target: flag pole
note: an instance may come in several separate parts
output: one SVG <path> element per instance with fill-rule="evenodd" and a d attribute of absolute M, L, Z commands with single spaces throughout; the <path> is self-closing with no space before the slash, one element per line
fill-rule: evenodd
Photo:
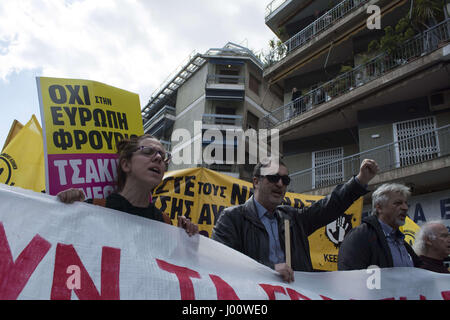
<path fill-rule="evenodd" d="M 286 219 L 284 220 L 285 228 L 285 249 L 286 263 L 291 269 L 291 260 L 290 235 L 290 224 L 288 219 Z"/>

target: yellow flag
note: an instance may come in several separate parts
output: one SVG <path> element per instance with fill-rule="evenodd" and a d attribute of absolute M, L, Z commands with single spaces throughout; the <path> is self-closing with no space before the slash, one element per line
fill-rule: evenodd
<path fill-rule="evenodd" d="M 412 246 L 413 245 L 415 240 L 415 235 L 419 232 L 420 228 L 415 222 L 408 217 L 406 219 L 405 225 L 404 225 L 399 228 L 401 232 L 405 235 L 405 241 L 411 245 Z"/>
<path fill-rule="evenodd" d="M 2 147 L 2 152 L 11 141 L 18 133 L 23 127 L 23 124 L 16 120 L 14 120 L 4 144 L 3 149 Z"/>
<path fill-rule="evenodd" d="M 34 114 L 29 122 L 13 137 L 0 154 L 0 183 L 4 183 L 13 186 L 17 186 L 25 189 L 29 189 L 38 192 L 45 190 L 45 177 L 44 154 L 42 129 Z"/>

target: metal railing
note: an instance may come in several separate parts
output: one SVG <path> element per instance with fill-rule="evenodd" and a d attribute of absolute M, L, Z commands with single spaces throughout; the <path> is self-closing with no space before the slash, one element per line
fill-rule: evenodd
<path fill-rule="evenodd" d="M 184 61 L 172 72 L 169 75 L 159 87 L 152 93 L 148 103 L 141 111 L 143 118 L 147 118 L 150 117 L 153 110 L 159 108 L 162 103 L 166 103 L 167 98 L 173 94 L 177 89 L 181 85 L 207 61 L 201 55 L 194 50 Z"/>
<path fill-rule="evenodd" d="M 335 185 L 347 181 L 354 175 L 358 174 L 362 159 L 372 159 L 376 161 L 379 167 L 379 173 L 386 172 L 394 169 L 407 167 L 450 154 L 450 124 L 442 127 L 390 143 L 327 163 L 316 167 L 300 171 L 290 174 L 291 179 L 290 190 L 299 193 L 314 189 Z"/>
<path fill-rule="evenodd" d="M 165 116 L 170 115 L 175 116 L 176 114 L 176 109 L 173 107 L 166 105 L 147 121 L 144 125 L 144 131 L 148 129 L 149 128 L 160 119 L 162 115 Z"/>
<path fill-rule="evenodd" d="M 286 0 L 273 0 L 267 5 L 265 13 L 265 17 L 266 21 L 269 15 L 270 16 L 272 13 L 273 12 L 286 2 L 288 1 Z"/>
<path fill-rule="evenodd" d="M 244 84 L 245 82 L 245 77 L 243 76 L 222 75 L 213 74 L 209 74 L 207 77 L 207 84 Z"/>
<path fill-rule="evenodd" d="M 161 139 L 159 140 L 160 142 L 164 147 L 166 151 L 170 151 L 171 147 L 171 142 L 166 140 Z"/>
<path fill-rule="evenodd" d="M 281 45 L 282 46 L 272 50 L 266 57 L 266 59 L 271 65 L 282 60 L 291 52 L 307 43 L 312 39 L 325 30 L 357 8 L 370 0 L 344 0 L 321 16 Z"/>
<path fill-rule="evenodd" d="M 224 125 L 228 125 L 242 127 L 243 119 L 243 117 L 239 115 L 235 115 L 213 114 L 204 114 L 202 120 L 204 125 L 205 124 Z"/>
<path fill-rule="evenodd" d="M 311 110 L 321 104 L 329 101 L 336 97 L 349 92 L 354 89 L 382 76 L 396 68 L 410 62 L 413 59 L 425 55 L 438 48 L 439 44 L 450 40 L 450 19 L 448 19 L 422 33 L 415 36 L 393 50 L 385 52 L 377 56 L 366 63 L 362 64 L 314 89 L 287 104 L 276 109 L 264 117 L 260 121 L 260 128 L 271 128 Z"/>

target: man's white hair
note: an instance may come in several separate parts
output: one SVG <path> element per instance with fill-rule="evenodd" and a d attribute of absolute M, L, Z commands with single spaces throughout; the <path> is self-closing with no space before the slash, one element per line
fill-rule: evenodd
<path fill-rule="evenodd" d="M 438 237 L 437 236 L 433 230 L 432 226 L 437 224 L 441 224 L 445 226 L 443 222 L 440 220 L 436 221 L 432 221 L 428 222 L 421 226 L 421 227 L 418 233 L 416 234 L 414 243 L 413 248 L 417 255 L 422 255 L 426 254 L 427 250 L 425 240 L 430 239 L 430 240 L 434 240 Z"/>
<path fill-rule="evenodd" d="M 401 193 L 404 197 L 408 198 L 411 194 L 409 187 L 401 184 L 395 183 L 387 183 L 382 185 L 375 190 L 372 195 L 372 215 L 377 215 L 376 205 L 384 205 L 389 199 L 389 193 Z"/>

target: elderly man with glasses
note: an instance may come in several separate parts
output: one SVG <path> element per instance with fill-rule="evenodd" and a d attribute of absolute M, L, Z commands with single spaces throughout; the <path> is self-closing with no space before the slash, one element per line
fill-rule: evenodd
<path fill-rule="evenodd" d="M 278 272 L 284 281 L 290 282 L 294 281 L 293 271 L 313 271 L 309 249 L 308 236 L 318 229 L 330 223 L 339 217 L 360 197 L 368 192 L 367 185 L 378 171 L 378 166 L 374 160 L 365 159 L 362 163 L 358 175 L 350 179 L 347 183 L 337 186 L 330 195 L 308 207 L 297 209 L 289 206 L 281 205 L 288 186 L 290 182 L 287 166 L 280 161 L 270 160 L 264 163 L 259 163 L 254 167 L 253 177 L 254 195 L 242 205 L 228 208 L 222 211 L 213 230 L 212 239 L 220 242 L 245 254 L 261 263 L 270 267 Z M 291 267 L 286 263 L 284 239 L 285 233 L 283 220 L 290 220 Z"/>

